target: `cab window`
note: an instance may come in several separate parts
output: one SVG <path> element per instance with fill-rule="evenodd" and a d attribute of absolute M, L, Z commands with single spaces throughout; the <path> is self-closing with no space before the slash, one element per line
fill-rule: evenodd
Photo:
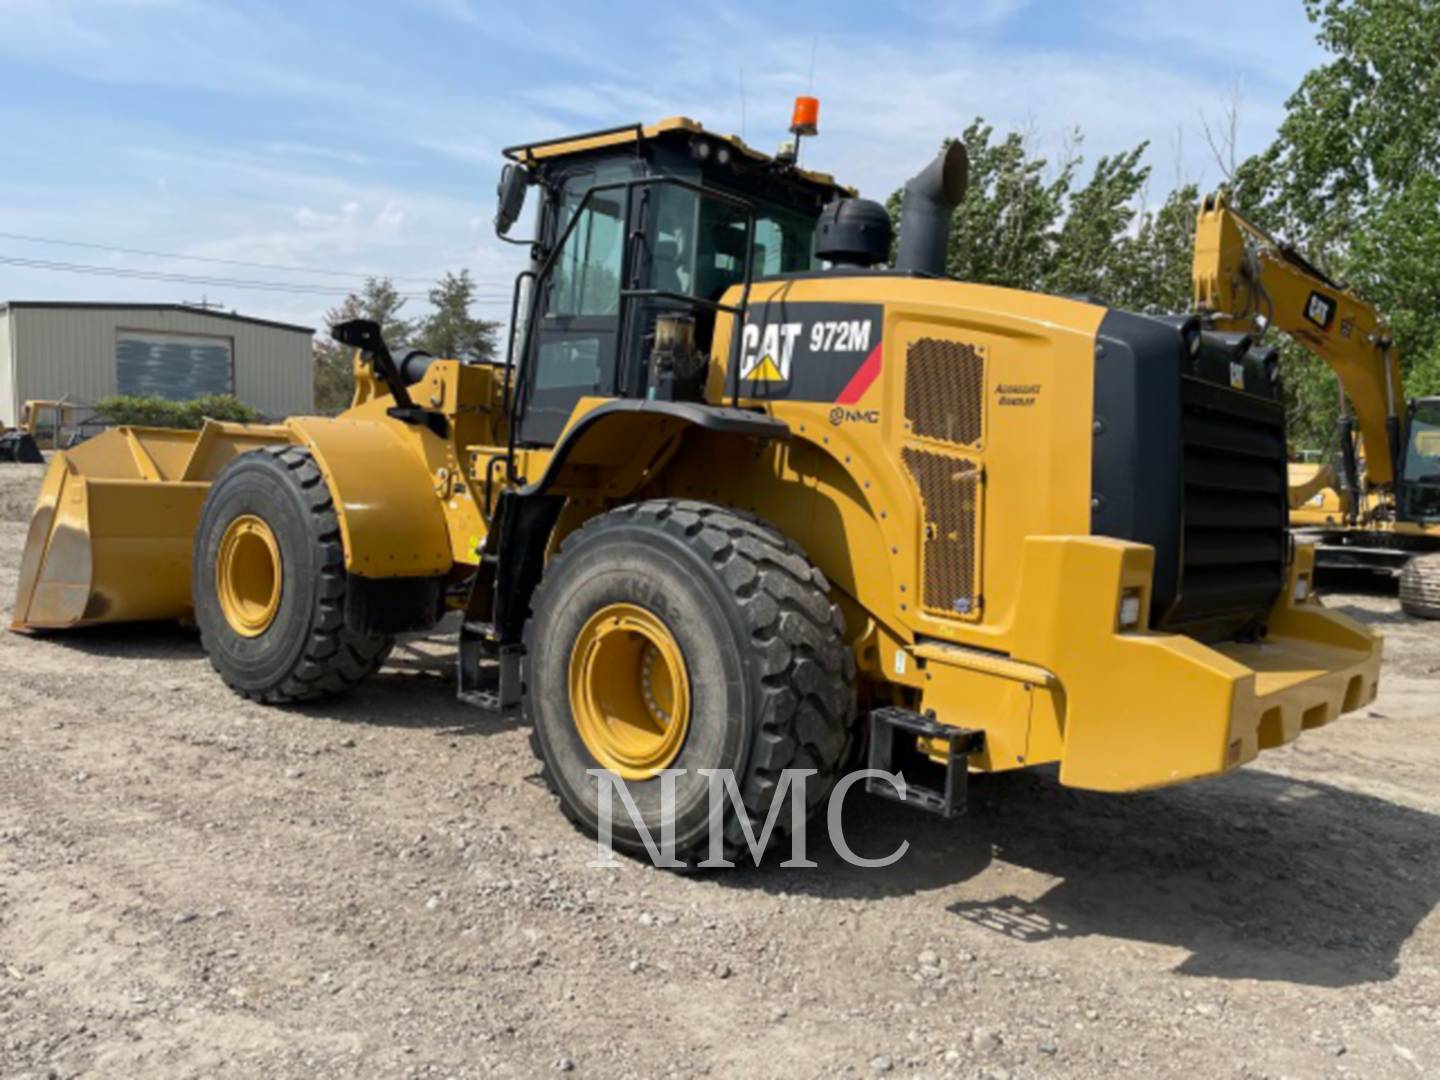
<path fill-rule="evenodd" d="M 743 209 L 680 187 L 662 187 L 657 190 L 655 239 L 652 252 L 652 287 L 714 301 L 744 279 L 747 215 Z M 815 226 L 813 218 L 778 207 L 756 203 L 753 277 L 807 270 L 814 266 L 813 250 Z"/>
<path fill-rule="evenodd" d="M 546 314 L 553 316 L 612 316 L 618 313 L 624 237 L 624 190 L 596 193 L 584 205 L 555 261 Z M 567 192 L 560 217 L 561 222 L 569 221 L 580 201 L 578 196 L 572 199 Z"/>
<path fill-rule="evenodd" d="M 1404 479 L 1413 483 L 1440 484 L 1440 402 L 1433 405 L 1428 403 L 1415 411 L 1410 422 L 1410 445 L 1405 464 Z"/>

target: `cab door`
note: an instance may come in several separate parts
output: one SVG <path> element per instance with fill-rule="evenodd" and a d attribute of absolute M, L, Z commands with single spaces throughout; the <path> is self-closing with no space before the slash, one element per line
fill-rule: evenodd
<path fill-rule="evenodd" d="M 519 427 L 520 441 L 527 445 L 553 446 L 581 397 L 613 394 L 615 388 L 628 189 L 620 188 L 596 192 L 586 201 L 583 195 L 596 185 L 626 178 L 589 171 L 568 177 L 559 203 L 555 236 L 562 234 L 574 215 L 579 212 L 541 288 L 530 377 Z"/>

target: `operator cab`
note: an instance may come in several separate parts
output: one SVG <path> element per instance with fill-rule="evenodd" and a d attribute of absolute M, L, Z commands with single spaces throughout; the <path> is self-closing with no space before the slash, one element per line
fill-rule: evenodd
<path fill-rule="evenodd" d="M 717 316 L 737 310 L 720 302 L 728 289 L 768 276 L 808 270 L 816 266 L 815 234 L 822 206 L 849 193 L 826 175 L 798 169 L 792 152 L 773 158 L 753 150 L 736 137 L 712 134 L 691 119 L 673 118 L 648 127 L 635 125 L 510 148 L 501 182 L 497 229 L 505 240 L 530 185 L 541 191 L 534 236 L 517 242 L 531 244 L 531 266 L 520 275 L 512 311 L 511 363 L 516 376 L 512 411 L 519 445 L 553 446 L 581 397 L 702 399 Z"/>
<path fill-rule="evenodd" d="M 1440 396 L 1412 400 L 1407 426 L 1409 435 L 1403 465 L 1400 488 L 1400 517 L 1404 520 L 1428 523 L 1440 520 Z"/>

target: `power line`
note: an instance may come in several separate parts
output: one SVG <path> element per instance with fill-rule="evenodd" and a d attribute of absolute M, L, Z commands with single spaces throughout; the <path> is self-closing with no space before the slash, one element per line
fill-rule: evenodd
<path fill-rule="evenodd" d="M 0 264 L 38 270 L 201 286 L 320 296 L 343 296 L 352 291 L 344 288 L 297 282 L 282 282 L 194 275 L 77 263 L 60 262 L 0 254 Z M 510 296 L 485 294 L 472 297 L 472 302 L 485 305 L 509 304 Z M 397 296 L 407 299 L 428 299 L 428 292 L 397 292 Z"/>
<path fill-rule="evenodd" d="M 248 268 L 274 270 L 345 278 L 353 281 L 365 278 L 383 278 L 394 281 L 430 284 L 434 281 L 429 278 L 413 277 L 299 266 L 275 263 L 231 259 L 153 250 L 4 232 L 0 232 L 0 239 L 148 257 L 174 259 Z M 493 282 L 477 282 L 478 284 L 501 284 Z"/>
<path fill-rule="evenodd" d="M 165 282 L 323 295 L 342 295 L 349 291 L 342 287 L 295 282 L 278 282 L 176 273 L 45 260 L 16 256 L 0 255 L 0 264 L 52 271 Z M 425 296 L 424 292 L 399 293 L 406 298 Z"/>

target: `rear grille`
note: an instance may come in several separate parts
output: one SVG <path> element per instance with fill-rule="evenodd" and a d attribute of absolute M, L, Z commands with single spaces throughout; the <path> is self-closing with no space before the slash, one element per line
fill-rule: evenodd
<path fill-rule="evenodd" d="M 913 447 L 903 448 L 903 459 L 919 490 L 925 524 L 922 549 L 923 607 L 932 613 L 973 618 L 980 614 L 978 559 L 981 488 L 984 474 L 976 461 Z"/>
<path fill-rule="evenodd" d="M 1187 376 L 1181 379 L 1184 501 L 1180 577 L 1177 601 L 1163 617 L 1162 626 L 1190 631 L 1193 624 L 1207 624 L 1205 637 L 1228 636 L 1241 631 L 1271 606 L 1283 587 L 1288 519 L 1284 410 L 1280 404 Z"/>
<path fill-rule="evenodd" d="M 905 412 L 911 435 L 972 447 L 980 443 L 983 434 L 984 378 L 984 348 L 965 343 L 921 337 L 907 348 L 905 378 Z"/>

